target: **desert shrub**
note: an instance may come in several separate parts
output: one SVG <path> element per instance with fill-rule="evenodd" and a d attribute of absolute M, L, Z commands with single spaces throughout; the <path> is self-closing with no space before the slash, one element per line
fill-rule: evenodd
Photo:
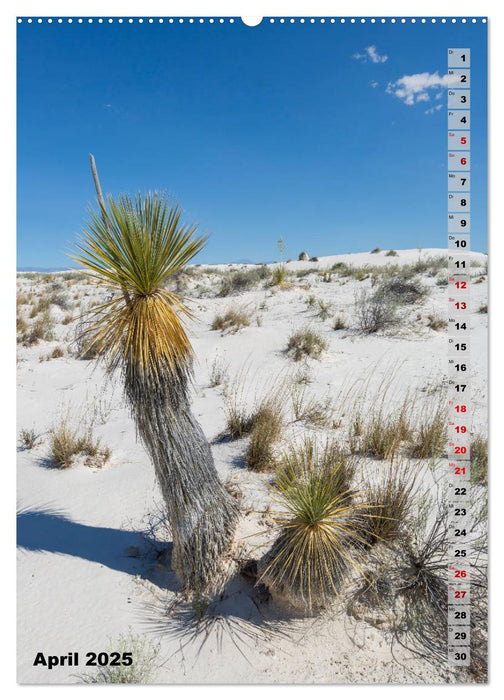
<path fill-rule="evenodd" d="M 79 433 L 79 428 L 71 426 L 66 418 L 61 421 L 59 425 L 51 430 L 50 437 L 50 459 L 53 465 L 58 468 L 66 469 L 71 467 L 77 455 L 85 455 L 87 466 L 103 466 L 110 456 L 110 452 L 109 448 L 101 448 L 100 441 L 94 438 L 92 427 L 86 427 L 82 433 Z"/>
<path fill-rule="evenodd" d="M 347 327 L 345 319 L 342 315 L 339 315 L 334 319 L 333 324 L 333 329 L 335 330 L 339 330 L 346 329 Z"/>
<path fill-rule="evenodd" d="M 72 314 L 68 314 L 62 319 L 61 323 L 64 325 L 67 325 L 71 323 L 73 320 L 73 316 Z"/>
<path fill-rule="evenodd" d="M 312 274 L 317 274 L 318 272 L 317 268 L 308 268 L 306 269 L 298 270 L 294 273 L 296 278 L 303 278 L 308 276 Z"/>
<path fill-rule="evenodd" d="M 442 272 L 437 275 L 435 282 L 436 286 L 438 286 L 443 287 L 448 286 L 449 281 L 448 278 L 448 274 L 444 272 Z"/>
<path fill-rule="evenodd" d="M 272 273 L 271 284 L 273 286 L 280 285 L 284 283 L 287 277 L 287 268 L 283 265 L 274 268 Z"/>
<path fill-rule="evenodd" d="M 295 383 L 291 392 L 291 397 L 294 415 L 296 421 L 301 421 L 316 427 L 327 427 L 331 424 L 334 411 L 330 397 L 326 397 L 322 399 L 312 396 L 307 396 L 305 386 Z"/>
<path fill-rule="evenodd" d="M 67 310 L 71 308 L 71 303 L 70 303 L 68 294 L 55 291 L 50 295 L 49 300 L 50 304 L 56 305 L 63 310 Z"/>
<path fill-rule="evenodd" d="M 34 429 L 21 429 L 19 435 L 19 442 L 22 449 L 30 450 L 34 448 L 38 443 L 40 439 L 40 435 L 36 433 Z"/>
<path fill-rule="evenodd" d="M 243 328 L 249 325 L 249 314 L 242 308 L 236 307 L 232 307 L 222 314 L 217 314 L 212 322 L 211 327 L 212 330 L 219 330 L 223 332 L 229 331 L 229 332 L 234 333 Z"/>
<path fill-rule="evenodd" d="M 312 295 L 309 295 L 306 301 L 306 303 L 309 308 L 313 307 L 317 303 L 317 299 L 315 295 L 311 294 Z"/>
<path fill-rule="evenodd" d="M 421 301 L 427 296 L 429 292 L 428 288 L 417 279 L 405 280 L 402 276 L 398 276 L 383 283 L 378 289 L 376 295 L 389 296 L 399 304 L 404 305 L 417 303 Z"/>
<path fill-rule="evenodd" d="M 304 251 L 303 251 L 299 254 L 298 259 L 300 261 L 308 261 L 309 259 L 309 258 L 308 254 Z"/>
<path fill-rule="evenodd" d="M 429 314 L 427 318 L 428 318 L 428 322 L 427 326 L 435 331 L 446 329 L 449 323 L 444 319 L 439 318 L 432 314 Z"/>
<path fill-rule="evenodd" d="M 370 251 L 371 253 L 372 254 L 377 254 L 381 252 L 381 249 L 378 247 L 377 247 Z"/>
<path fill-rule="evenodd" d="M 286 352 L 292 356 L 295 361 L 300 361 L 305 357 L 309 357 L 317 359 L 321 356 L 322 352 L 327 349 L 328 344 L 318 333 L 308 328 L 295 331 L 291 334 L 288 340 Z"/>
<path fill-rule="evenodd" d="M 447 440 L 447 416 L 445 402 L 443 397 L 436 406 L 429 406 L 423 410 L 423 414 L 420 418 L 419 424 L 413 432 L 410 442 L 411 457 L 423 459 L 428 459 L 440 457 L 443 453 L 445 449 Z"/>
<path fill-rule="evenodd" d="M 85 277 L 82 273 L 78 272 L 74 272 L 68 271 L 70 272 L 66 272 L 62 273 L 61 278 L 65 281 L 80 281 L 84 279 L 85 279 Z"/>
<path fill-rule="evenodd" d="M 471 482 L 486 485 L 488 478 L 488 440 L 480 434 L 473 436 L 470 445 L 470 454 Z"/>
<path fill-rule="evenodd" d="M 252 427 L 249 444 L 245 456 L 245 460 L 249 468 L 258 471 L 264 471 L 273 469 L 275 464 L 274 454 L 273 450 L 281 435 L 283 422 L 282 411 L 280 402 L 274 398 L 262 403 L 253 416 L 252 421 Z"/>
<path fill-rule="evenodd" d="M 271 277 L 271 272 L 265 264 L 260 266 L 245 270 L 239 270 L 231 273 L 227 273 L 223 278 L 221 282 L 221 287 L 219 292 L 219 296 L 227 296 L 250 290 L 262 281 L 263 282 Z"/>
<path fill-rule="evenodd" d="M 483 314 L 489 313 L 488 312 L 488 305 L 486 304 L 482 305 L 481 304 L 478 310 L 478 313 Z"/>
<path fill-rule="evenodd" d="M 157 659 L 160 651 L 160 644 L 154 645 L 143 636 L 133 634 L 130 628 L 128 635 L 121 635 L 115 643 L 109 642 L 109 653 L 118 652 L 122 656 L 125 652 L 130 654 L 133 662 L 130 666 L 102 666 L 95 676 L 85 675 L 81 678 L 85 683 L 94 684 L 148 684 L 153 682 L 155 671 L 158 665 Z"/>
<path fill-rule="evenodd" d="M 447 268 L 448 264 L 448 260 L 447 256 L 430 256 L 423 259 L 420 259 L 411 265 L 411 268 L 414 273 L 423 273 L 428 272 L 435 273 L 443 268 Z"/>
<path fill-rule="evenodd" d="M 325 458 L 313 442 L 301 449 L 294 447 L 284 457 L 272 487 L 273 498 L 281 508 L 272 515 L 277 535 L 273 544 L 259 564 L 260 574 L 259 580 L 267 584 L 273 592 L 285 597 L 295 605 L 300 605 L 309 610 L 329 603 L 341 593 L 348 569 L 358 570 L 360 555 L 359 545 L 362 541 L 359 531 L 359 520 L 360 506 L 355 504 L 348 489 L 348 477 L 345 461 L 331 445 L 327 450 L 327 454 L 336 454 L 336 460 Z"/>
<path fill-rule="evenodd" d="M 210 386 L 215 387 L 219 386 L 226 382 L 228 378 L 228 373 L 229 365 L 224 363 L 222 359 L 218 356 L 214 358 L 214 359 L 210 369 Z"/>
<path fill-rule="evenodd" d="M 23 342 L 28 346 L 36 344 L 41 340 L 52 340 L 53 336 L 54 319 L 52 317 L 49 311 L 44 311 L 41 316 L 36 319 L 30 329 L 23 335 Z"/>
<path fill-rule="evenodd" d="M 314 256 L 310 258 L 310 262 L 319 262 L 319 257 L 315 256 Z"/>
<path fill-rule="evenodd" d="M 63 357 L 65 353 L 63 348 L 60 346 L 55 347 L 52 352 L 48 355 L 48 359 L 55 359 Z"/>
<path fill-rule="evenodd" d="M 392 249 L 385 254 L 386 257 L 397 257 L 398 255 L 397 251 L 396 251 Z"/>
<path fill-rule="evenodd" d="M 355 300 L 355 310 L 358 329 L 363 333 L 370 334 L 386 329 L 398 323 L 397 300 L 390 294 L 388 294 L 382 289 L 371 295 L 366 290 L 362 290 Z"/>
<path fill-rule="evenodd" d="M 436 662 L 442 662 L 446 654 L 446 641 L 448 617 L 448 595 L 449 532 L 446 511 L 435 513 L 434 518 L 413 520 L 397 540 L 379 545 L 371 558 L 371 568 L 364 572 L 365 579 L 358 595 L 365 604 L 360 609 L 373 619 L 377 612 L 379 618 L 388 622 L 388 628 L 404 647 L 418 652 Z M 359 617 L 359 607 L 353 607 L 353 614 Z"/>
<path fill-rule="evenodd" d="M 45 295 L 41 295 L 38 299 L 36 304 L 34 307 L 35 315 L 45 312 L 49 310 L 51 304 L 49 296 Z"/>

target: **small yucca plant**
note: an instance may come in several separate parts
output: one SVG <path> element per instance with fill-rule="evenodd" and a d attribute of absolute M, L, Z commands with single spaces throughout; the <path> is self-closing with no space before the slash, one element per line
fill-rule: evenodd
<path fill-rule="evenodd" d="M 273 487 L 273 499 L 281 506 L 281 510 L 271 513 L 279 535 L 273 545 L 260 564 L 261 573 L 259 580 L 265 582 L 273 591 L 286 598 L 293 604 L 311 610 L 326 605 L 339 595 L 347 572 L 353 568 L 359 570 L 360 549 L 365 543 L 359 532 L 359 517 L 360 507 L 354 503 L 352 493 L 348 487 L 348 473 L 345 468 L 345 462 L 339 455 L 334 462 L 328 459 L 330 454 L 335 454 L 332 446 L 325 449 L 321 455 L 313 443 L 306 443 L 298 455 L 294 446 L 285 457 Z"/>

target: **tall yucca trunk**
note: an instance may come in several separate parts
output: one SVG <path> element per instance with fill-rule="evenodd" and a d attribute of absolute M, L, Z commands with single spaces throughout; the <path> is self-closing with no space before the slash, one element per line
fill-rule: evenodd
<path fill-rule="evenodd" d="M 186 589 L 199 596 L 211 594 L 218 589 L 223 572 L 222 559 L 231 544 L 238 516 L 238 508 L 233 498 L 227 493 L 218 477 L 209 445 L 201 428 L 190 410 L 189 393 L 189 380 L 191 376 L 191 349 L 189 344 L 185 354 L 168 353 L 163 357 L 151 356 L 149 350 L 141 359 L 126 342 L 124 355 L 116 354 L 110 370 L 121 364 L 125 382 L 125 392 L 130 404 L 140 437 L 151 457 L 162 493 L 173 538 L 172 566 Z M 94 157 L 90 155 L 91 167 L 104 226 L 111 233 Z M 126 306 L 131 307 L 134 300 L 123 286 L 122 291 Z"/>
<path fill-rule="evenodd" d="M 238 516 L 237 504 L 224 488 L 216 471 L 210 447 L 202 430 L 191 411 L 188 396 L 188 379 L 180 368 L 160 383 L 158 379 L 155 386 L 138 378 L 126 375 L 126 393 L 130 401 L 140 437 L 151 457 L 162 493 L 173 538 L 172 566 L 187 590 L 202 594 L 211 594 L 217 590 L 222 576 L 222 556 L 230 547 Z"/>

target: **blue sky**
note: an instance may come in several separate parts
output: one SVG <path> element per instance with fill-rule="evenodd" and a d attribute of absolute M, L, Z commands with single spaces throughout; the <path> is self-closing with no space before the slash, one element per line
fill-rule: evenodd
<path fill-rule="evenodd" d="M 264 19 L 259 27 L 248 28 L 238 20 L 233 24 L 66 24 L 18 24 L 18 267 L 57 267 L 71 264 L 67 255 L 85 222 L 88 206 L 96 200 L 87 155 L 94 152 L 105 193 L 163 190 L 180 202 L 187 222 L 197 222 L 210 239 L 198 262 L 269 261 L 278 258 L 276 242 L 281 235 L 285 242 L 284 258 L 296 258 L 301 249 L 320 256 L 382 248 L 445 247 L 447 234 L 447 117 L 445 77 L 448 47 L 471 47 L 472 249 L 486 251 L 486 24 L 355 24 L 270 24 Z"/>

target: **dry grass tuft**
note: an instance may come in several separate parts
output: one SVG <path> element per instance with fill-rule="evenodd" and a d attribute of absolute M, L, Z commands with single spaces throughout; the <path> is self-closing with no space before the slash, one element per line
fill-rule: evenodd
<path fill-rule="evenodd" d="M 395 540 L 400 537 L 405 522 L 410 514 L 413 500 L 415 480 L 407 470 L 401 469 L 399 465 L 391 463 L 380 483 L 370 485 L 365 489 L 366 502 L 368 506 L 366 513 L 367 517 L 363 521 L 363 538 L 371 545 L 381 542 Z"/>
<path fill-rule="evenodd" d="M 243 308 L 235 307 L 231 307 L 223 314 L 216 315 L 211 325 L 211 330 L 218 330 L 224 333 L 225 332 L 235 333 L 239 330 L 250 325 L 249 315 Z"/>
<path fill-rule="evenodd" d="M 63 419 L 59 425 L 51 431 L 50 438 L 50 458 L 53 465 L 58 468 L 65 469 L 70 468 L 78 455 L 84 455 L 88 466 L 101 467 L 110 458 L 110 452 L 109 448 L 101 448 L 100 441 L 94 438 L 93 433 L 92 426 L 87 427 L 83 433 L 79 434 L 79 429 L 72 427 L 69 423 L 68 419 Z"/>
<path fill-rule="evenodd" d="M 342 330 L 347 328 L 346 322 L 344 317 L 342 315 L 338 315 L 334 320 L 333 325 L 333 330 Z"/>
<path fill-rule="evenodd" d="M 40 439 L 40 435 L 36 433 L 34 429 L 21 429 L 19 435 L 19 442 L 22 449 L 28 450 L 32 449 L 39 443 Z"/>
<path fill-rule="evenodd" d="M 428 322 L 427 326 L 433 330 L 438 331 L 447 328 L 448 324 L 446 320 L 439 318 L 432 314 L 427 315 Z"/>
<path fill-rule="evenodd" d="M 307 356 L 315 359 L 319 359 L 323 351 L 327 349 L 328 345 L 321 335 L 314 331 L 308 328 L 303 328 L 292 333 L 288 340 L 286 352 L 291 355 L 296 362 L 300 361 Z"/>
<path fill-rule="evenodd" d="M 41 340 L 53 340 L 53 334 L 54 320 L 49 311 L 44 311 L 34 322 L 30 329 L 22 336 L 22 341 L 25 345 L 30 346 L 36 344 Z"/>
<path fill-rule="evenodd" d="M 411 456 L 415 458 L 424 459 L 439 458 L 444 452 L 446 447 L 447 437 L 447 417 L 446 402 L 443 395 L 436 406 L 427 406 L 421 415 L 418 427 L 414 432 L 410 442 Z"/>
<path fill-rule="evenodd" d="M 360 414 L 357 414 L 351 426 L 350 445 L 352 452 L 361 454 L 379 459 L 392 459 L 403 443 L 410 440 L 412 433 L 410 423 L 410 417 L 412 408 L 410 400 L 406 397 L 399 409 L 388 414 L 384 411 L 383 402 L 378 409 L 371 408 L 365 420 Z"/>
<path fill-rule="evenodd" d="M 334 412 L 331 399 L 329 396 L 322 399 L 312 396 L 308 397 L 306 393 L 306 387 L 296 381 L 291 392 L 291 397 L 294 415 L 296 421 L 301 421 L 315 427 L 323 428 L 331 425 Z"/>
<path fill-rule="evenodd" d="M 474 436 L 470 444 L 470 455 L 471 477 L 471 481 L 476 484 L 481 484 L 486 486 L 488 482 L 488 440 L 481 433 Z"/>

